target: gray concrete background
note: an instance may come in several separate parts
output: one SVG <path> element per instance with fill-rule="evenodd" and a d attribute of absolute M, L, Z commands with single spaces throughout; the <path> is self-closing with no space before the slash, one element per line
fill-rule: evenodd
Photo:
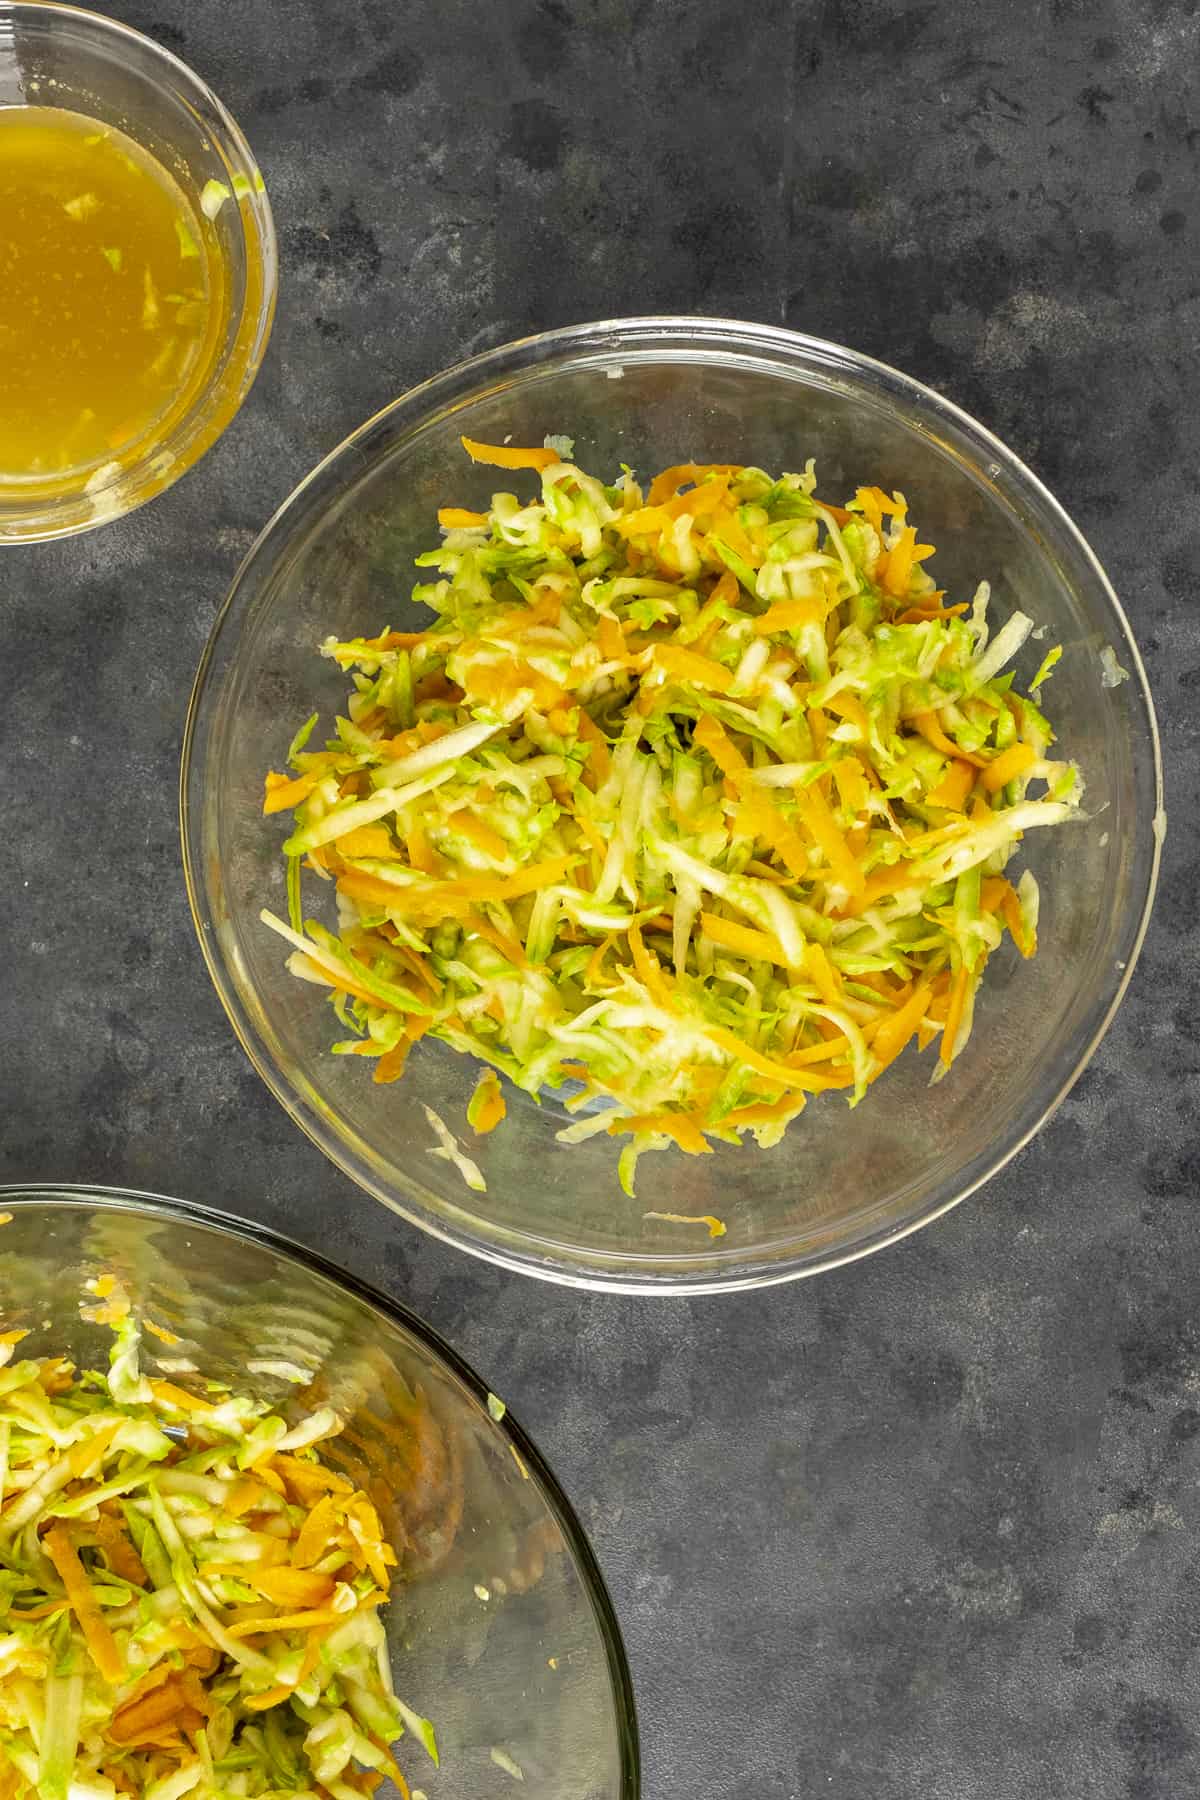
<path fill-rule="evenodd" d="M 639 1695 L 649 1795 L 857 1800 L 1141 1800 L 1194 1794 L 1200 1779 L 1200 1324 L 1197 1313 L 1200 999 L 1195 922 L 1199 544 L 1198 7 L 1151 0 L 1058 0 L 1053 4 L 630 0 L 112 0 L 110 10 L 180 50 L 226 98 L 260 154 L 280 226 L 284 274 L 275 340 L 251 401 L 215 452 L 177 488 L 128 521 L 72 543 L 0 555 L 0 1177 L 127 1182 L 250 1211 L 382 1283 L 428 1317 L 504 1393 L 562 1478 L 592 1535 L 623 1622 Z M 715 1301 L 652 1304 L 579 1295 L 505 1277 L 399 1227 L 304 1142 L 249 1069 L 210 990 L 188 921 L 177 852 L 174 785 L 186 694 L 209 625 L 241 553 L 296 480 L 350 428 L 405 386 L 472 351 L 533 328 L 616 313 L 671 309 L 727 312 L 820 332 L 892 361 L 962 401 L 1034 464 L 1089 534 L 1123 596 L 1146 654 L 1165 732 L 1171 834 L 1155 923 L 1129 999 L 1090 1071 L 1048 1130 L 981 1197 L 883 1257 L 796 1288 Z"/>

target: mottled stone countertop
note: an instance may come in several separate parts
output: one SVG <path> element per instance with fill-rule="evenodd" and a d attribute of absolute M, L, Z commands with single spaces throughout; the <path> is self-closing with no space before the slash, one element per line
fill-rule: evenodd
<path fill-rule="evenodd" d="M 248 133 L 264 166 L 282 239 L 282 291 L 274 342 L 253 396 L 220 445 L 175 489 L 124 523 L 74 541 L 0 556 L 0 1177 L 124 1182 L 251 1211 L 402 1295 L 487 1375 L 542 1446 L 590 1530 L 621 1616 L 639 1694 L 648 1795 L 782 1800 L 1112 1800 L 1194 1795 L 1200 1778 L 1200 1236 L 1197 712 L 1200 677 L 1200 263 L 1200 15 L 1193 0 L 925 0 L 760 0 L 752 8 L 710 0 L 110 0 L 109 9 L 175 47 L 216 86 Z M 404 387 L 472 351 L 550 324 L 656 309 L 722 313 L 796 325 L 892 361 L 964 403 L 1034 465 L 1088 533 L 1123 597 L 1146 655 L 1164 726 L 1171 832 L 1155 921 L 1131 993 L 1092 1067 L 1050 1126 L 981 1196 L 883 1256 L 799 1286 L 720 1300 L 660 1303 L 581 1295 L 502 1275 L 401 1227 L 338 1174 L 290 1124 L 235 1044 L 196 951 L 180 874 L 174 795 L 185 698 L 207 631 L 240 555 L 298 478 L 351 428 Z"/>

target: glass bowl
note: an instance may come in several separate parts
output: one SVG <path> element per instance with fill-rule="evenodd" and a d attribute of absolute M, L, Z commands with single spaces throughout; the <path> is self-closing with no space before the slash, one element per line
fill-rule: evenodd
<path fill-rule="evenodd" d="M 503 1780 L 492 1750 L 518 1765 L 529 1800 L 636 1800 L 639 1787 L 637 1733 L 629 1675 L 611 1604 L 579 1523 L 538 1453 L 508 1415 L 493 1418 L 485 1385 L 426 1326 L 397 1305 L 262 1230 L 169 1199 L 109 1189 L 0 1187 L 0 1299 L 4 1328 L 29 1328 L 21 1356 L 68 1355 L 78 1368 L 105 1368 L 112 1331 L 79 1317 L 87 1279 L 116 1274 L 136 1310 L 183 1340 L 168 1350 L 145 1337 L 142 1357 L 186 1357 L 203 1373 L 295 1416 L 331 1404 L 346 1420 L 347 1471 L 375 1502 L 402 1562 L 386 1620 L 397 1691 L 436 1726 L 441 1771 L 407 1738 L 401 1758 L 412 1785 L 465 1800 L 493 1800 Z M 305 1388 L 265 1372 L 267 1363 L 290 1363 L 311 1373 Z"/>
<path fill-rule="evenodd" d="M 227 304 L 222 334 L 158 428 L 121 463 L 85 467 L 54 477 L 0 478 L 0 542 L 46 540 L 83 531 L 129 512 L 172 484 L 205 453 L 230 423 L 253 383 L 270 335 L 277 289 L 277 254 L 272 214 L 258 167 L 237 124 L 204 82 L 170 51 L 123 24 L 77 8 L 28 0 L 0 0 L 0 107 L 34 104 L 79 112 L 126 132 L 159 161 L 198 208 L 200 192 L 209 180 L 222 181 L 233 193 L 213 222 L 222 254 Z"/>
<path fill-rule="evenodd" d="M 1155 720 L 1140 658 L 1117 599 L 1085 541 L 1037 479 L 991 435 L 947 401 L 893 370 L 823 341 L 762 326 L 685 318 L 599 322 L 526 339 L 462 364 L 409 393 L 365 424 L 312 473 L 270 523 L 243 564 L 201 661 L 186 729 L 181 785 L 185 867 L 195 922 L 216 988 L 251 1059 L 293 1118 L 360 1185 L 423 1229 L 514 1269 L 585 1285 L 677 1291 L 740 1287 L 807 1274 L 880 1247 L 946 1211 L 1006 1163 L 1057 1106 L 1092 1054 L 1127 984 L 1147 922 L 1159 859 L 1161 774 Z M 642 1159 L 635 1202 L 621 1194 L 611 1139 L 559 1146 L 560 1106 L 510 1093 L 508 1120 L 482 1139 L 462 1125 L 477 1067 L 430 1039 L 418 1045 L 402 1082 L 380 1089 L 355 1059 L 328 1053 L 337 1025 L 319 993 L 285 971 L 286 950 L 258 920 L 261 907 L 285 912 L 281 821 L 261 818 L 264 771 L 280 766 L 295 726 L 318 706 L 328 720 L 345 700 L 346 681 L 315 649 L 328 632 L 347 637 L 418 622 L 408 600 L 413 555 L 435 540 L 438 505 L 486 506 L 491 491 L 528 480 L 467 462 L 459 435 L 495 442 L 570 433 L 583 466 L 615 475 L 622 459 L 644 474 L 690 458 L 797 470 L 814 455 L 824 493 L 837 499 L 861 481 L 902 488 L 938 550 L 937 581 L 961 598 L 989 577 L 999 619 L 1021 605 L 1065 648 L 1049 692 L 1061 746 L 1085 771 L 1090 823 L 1030 835 L 1024 851 L 1043 888 L 1041 950 L 1032 965 L 998 953 L 979 1002 L 975 1035 L 947 1081 L 929 1088 L 929 1060 L 908 1052 L 853 1113 L 830 1095 L 811 1105 L 775 1149 L 720 1147 L 700 1160 L 671 1151 Z M 433 1147 L 424 1105 L 439 1111 L 484 1173 L 488 1192 L 473 1196 Z M 720 1216 L 726 1235 L 647 1217 L 648 1212 Z M 1028 681 L 1047 645 L 1030 643 L 1018 664 Z M 1106 686 L 1105 646 L 1130 677 Z"/>

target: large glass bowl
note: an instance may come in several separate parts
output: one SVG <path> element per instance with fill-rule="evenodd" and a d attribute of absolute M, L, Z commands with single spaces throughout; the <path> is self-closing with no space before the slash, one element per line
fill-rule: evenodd
<path fill-rule="evenodd" d="M 68 1355 L 79 1369 L 106 1367 L 112 1332 L 79 1316 L 87 1279 L 117 1275 L 137 1313 L 181 1338 L 169 1350 L 146 1336 L 142 1355 L 188 1359 L 201 1373 L 296 1416 L 329 1403 L 347 1426 L 330 1450 L 375 1502 L 401 1561 L 386 1620 L 397 1691 L 436 1726 L 440 1772 L 411 1739 L 402 1744 L 401 1761 L 414 1787 L 463 1800 L 492 1800 L 513 1778 L 493 1759 L 493 1750 L 519 1768 L 528 1800 L 636 1800 L 639 1788 L 637 1734 L 629 1675 L 611 1605 L 579 1523 L 536 1450 L 509 1417 L 493 1418 L 485 1386 L 430 1330 L 402 1308 L 256 1228 L 158 1197 L 105 1189 L 0 1187 L 0 1304 L 3 1328 L 29 1328 L 21 1356 Z M 264 1371 L 271 1364 L 293 1364 L 310 1374 L 303 1388 Z"/>
<path fill-rule="evenodd" d="M 317 1143 L 368 1191 L 425 1230 L 512 1268 L 585 1285 L 681 1291 L 737 1287 L 802 1275 L 879 1247 L 942 1213 L 1001 1167 L 1048 1117 L 1086 1064 L 1125 989 L 1145 928 L 1158 866 L 1161 774 L 1152 702 L 1126 619 L 1094 555 L 1052 497 L 1012 454 L 955 406 L 900 374 L 840 347 L 776 329 L 705 319 L 640 319 L 576 327 L 515 343 L 452 369 L 381 411 L 320 465 L 277 514 L 243 564 L 198 670 L 181 769 L 184 854 L 193 914 L 210 971 L 241 1041 L 276 1096 Z M 408 600 L 414 554 L 435 540 L 438 505 L 485 506 L 492 490 L 524 481 L 468 462 L 458 436 L 524 442 L 567 432 L 584 467 L 614 476 L 622 459 L 643 473 L 691 458 L 797 470 L 815 456 L 823 493 L 839 498 L 861 480 L 904 489 L 925 534 L 938 545 L 937 582 L 961 598 L 988 577 L 1000 620 L 1020 605 L 1065 649 L 1047 696 L 1063 750 L 1085 770 L 1089 823 L 1030 835 L 1025 850 L 1045 896 L 1040 953 L 1028 966 L 1006 952 L 993 959 L 969 1049 L 942 1085 L 928 1087 L 929 1059 L 907 1054 L 853 1113 L 831 1095 L 811 1105 L 776 1149 L 722 1148 L 700 1160 L 672 1152 L 642 1159 L 634 1202 L 618 1188 L 612 1139 L 558 1146 L 559 1106 L 511 1094 L 506 1125 L 478 1141 L 462 1123 L 477 1071 L 466 1059 L 427 1039 L 396 1086 L 376 1087 L 358 1059 L 328 1053 L 336 1024 L 318 992 L 285 971 L 286 948 L 258 920 L 262 906 L 285 912 L 281 820 L 261 818 L 264 770 L 281 765 L 292 732 L 316 706 L 332 720 L 347 684 L 315 650 L 326 633 L 349 636 L 418 622 Z M 450 1165 L 427 1154 L 433 1142 L 423 1105 L 440 1112 L 484 1171 L 487 1194 L 470 1194 Z M 726 1235 L 646 1217 L 648 1212 L 720 1216 Z M 1018 669 L 1029 680 L 1048 643 L 1029 643 Z M 1129 678 L 1106 686 L 1106 646 Z"/>
<path fill-rule="evenodd" d="M 270 336 L 277 291 L 277 247 L 271 211 L 258 166 L 237 123 L 203 80 L 168 49 L 116 20 L 71 6 L 35 0 L 0 0 L 0 106 L 61 107 L 118 128 L 139 143 L 169 172 L 196 206 L 207 181 L 219 180 L 237 196 L 214 219 L 227 294 L 220 335 L 162 420 L 116 462 L 78 468 L 56 476 L 0 477 L 0 546 L 7 542 L 53 539 L 86 530 L 127 513 L 168 487 L 197 462 L 231 422 L 254 381 Z"/>

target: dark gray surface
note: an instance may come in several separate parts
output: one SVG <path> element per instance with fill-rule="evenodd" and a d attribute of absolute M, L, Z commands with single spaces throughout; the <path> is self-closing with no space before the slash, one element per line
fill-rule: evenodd
<path fill-rule="evenodd" d="M 1053 6 L 830 0 L 825 5 L 444 0 L 124 0 L 110 9 L 181 50 L 227 99 L 261 156 L 282 237 L 284 285 L 272 352 L 244 414 L 197 472 L 133 519 L 73 543 L 0 555 L 1 1176 L 130 1182 L 249 1211 L 381 1282 L 431 1318 L 507 1398 L 573 1494 L 610 1580 L 639 1686 L 648 1794 L 903 1800 L 1191 1796 L 1200 1780 L 1200 1392 L 1197 886 L 1198 484 L 1197 7 L 1146 0 L 1061 0 Z M 672 307 L 787 322 L 880 355 L 957 397 L 1031 460 L 1087 531 L 1122 593 L 1147 656 L 1165 731 L 1172 830 L 1156 919 L 1131 995 L 1093 1066 L 1052 1125 L 980 1198 L 885 1256 L 800 1287 L 707 1302 L 647 1303 L 582 1296 L 504 1277 L 419 1238 L 354 1189 L 295 1132 L 233 1042 L 195 949 L 178 867 L 174 785 L 185 698 L 205 634 L 237 561 L 268 514 L 319 455 L 399 389 L 471 351 L 539 326 Z"/>

